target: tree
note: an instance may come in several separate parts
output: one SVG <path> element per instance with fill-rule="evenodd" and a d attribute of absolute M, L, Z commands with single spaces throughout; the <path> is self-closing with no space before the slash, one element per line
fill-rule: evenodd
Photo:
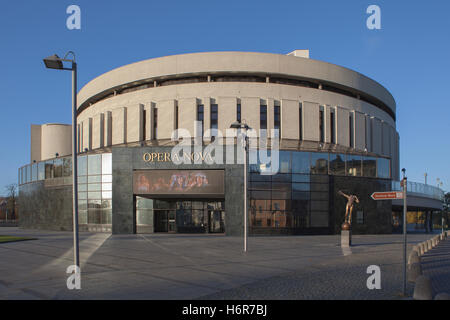
<path fill-rule="evenodd" d="M 17 197 L 17 191 L 18 187 L 17 184 L 10 184 L 5 187 L 7 194 L 7 204 L 6 209 L 9 214 L 10 219 L 15 219 L 15 212 Z"/>

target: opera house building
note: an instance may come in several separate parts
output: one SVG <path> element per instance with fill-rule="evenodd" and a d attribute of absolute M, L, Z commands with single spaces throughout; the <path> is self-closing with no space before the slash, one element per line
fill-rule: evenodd
<path fill-rule="evenodd" d="M 121 234 L 166 232 L 185 233 L 223 233 L 227 235 L 240 235 L 243 231 L 244 203 L 244 168 L 247 168 L 248 225 L 250 234 L 334 234 L 339 232 L 344 218 L 346 199 L 337 192 L 356 195 L 360 200 L 353 211 L 352 228 L 354 233 L 392 233 L 395 228 L 395 213 L 401 210 L 400 203 L 393 201 L 375 201 L 369 196 L 376 191 L 397 190 L 400 177 L 399 152 L 399 134 L 396 128 L 396 103 L 390 92 L 379 83 L 355 71 L 329 63 L 310 59 L 308 50 L 296 50 L 286 55 L 248 52 L 211 52 L 176 55 L 151 59 L 123 66 L 101 75 L 87 83 L 78 93 L 77 133 L 78 169 L 78 201 L 80 230 Z M 52 230 L 72 230 L 72 126 L 63 124 L 31 125 L 31 155 L 29 163 L 19 169 L 20 227 Z M 436 211 L 442 207 L 442 190 L 431 186 L 417 184 L 417 190 L 411 192 L 411 210 Z M 244 166 L 245 153 L 242 140 L 246 132 L 248 137 L 248 166 Z M 247 125 L 249 130 L 230 128 L 236 122 Z"/>

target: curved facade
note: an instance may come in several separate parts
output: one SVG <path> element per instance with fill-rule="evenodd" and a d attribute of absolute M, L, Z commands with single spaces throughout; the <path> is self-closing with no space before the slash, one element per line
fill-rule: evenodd
<path fill-rule="evenodd" d="M 230 236 L 243 233 L 244 179 L 242 153 L 235 129 L 230 130 L 230 125 L 238 120 L 251 126 L 248 179 L 249 228 L 251 234 L 331 234 L 339 232 L 344 213 L 345 200 L 337 191 L 357 194 L 361 201 L 355 211 L 353 231 L 357 233 L 392 233 L 392 205 L 390 201 L 374 202 L 370 197 L 371 192 L 392 190 L 392 182 L 399 179 L 399 136 L 396 130 L 396 104 L 392 96 L 382 85 L 359 73 L 339 66 L 298 56 L 298 51 L 288 55 L 242 52 L 215 52 L 177 55 L 147 60 L 120 67 L 97 77 L 84 86 L 78 94 L 79 221 L 82 229 L 118 233 L 187 232 L 223 232 Z M 34 164 L 19 169 L 22 226 L 71 230 L 70 192 L 71 188 L 71 157 L 47 159 L 55 149 L 50 149 Z M 278 150 L 276 171 L 264 159 L 261 145 L 253 144 L 263 141 L 263 130 L 279 132 L 269 139 L 270 158 Z M 58 146 L 57 138 L 70 149 L 70 129 L 68 135 L 39 134 L 40 145 Z M 233 148 L 224 150 L 223 161 L 207 162 L 211 155 L 218 157 L 214 147 L 220 137 L 214 128 L 229 138 L 222 143 Z M 179 157 L 189 161 L 180 164 L 172 149 L 189 136 L 189 152 L 183 149 Z"/>
<path fill-rule="evenodd" d="M 72 126 L 66 124 L 48 123 L 50 124 L 36 125 L 31 125 L 31 163 L 63 156 L 70 155 L 72 152 Z"/>
<path fill-rule="evenodd" d="M 217 108 L 217 129 L 224 131 L 236 120 L 239 105 L 241 118 L 246 120 L 250 127 L 256 130 L 261 128 L 260 115 L 262 106 L 266 106 L 267 120 L 265 127 L 269 130 L 279 126 L 282 141 L 281 148 L 290 148 L 297 141 L 311 142 L 321 145 L 326 150 L 367 154 L 391 159 L 392 177 L 398 178 L 399 138 L 395 126 L 395 102 L 392 96 L 383 86 L 359 73 L 336 65 L 301 57 L 262 53 L 226 52 L 214 52 L 171 56 L 147 60 L 115 69 L 96 78 L 83 87 L 78 95 L 80 152 L 129 143 L 144 141 L 170 140 L 173 130 L 184 127 L 194 136 L 194 122 L 197 118 L 198 106 L 203 106 L 204 129 L 211 128 L 211 105 Z M 278 109 L 278 116 L 273 112 Z"/>

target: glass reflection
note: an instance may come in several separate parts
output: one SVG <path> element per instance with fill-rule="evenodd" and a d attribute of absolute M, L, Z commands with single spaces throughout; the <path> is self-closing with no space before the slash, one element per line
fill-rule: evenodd
<path fill-rule="evenodd" d="M 293 152 L 292 157 L 292 172 L 295 173 L 310 173 L 310 153 L 308 152 Z"/>
<path fill-rule="evenodd" d="M 332 154 L 331 152 L 330 156 L 329 165 L 330 174 L 333 175 L 345 175 L 345 155 L 343 154 Z"/>
<path fill-rule="evenodd" d="M 377 176 L 380 178 L 390 178 L 390 161 L 389 159 L 379 158 L 377 160 Z"/>
<path fill-rule="evenodd" d="M 346 167 L 347 169 L 347 175 L 352 176 L 361 176 L 362 174 L 361 160 L 361 156 L 353 155 L 347 155 Z"/>
<path fill-rule="evenodd" d="M 363 160 L 363 175 L 366 177 L 376 177 L 377 173 L 376 166 L 377 168 L 376 159 L 377 158 L 371 157 L 364 157 Z"/>
<path fill-rule="evenodd" d="M 328 174 L 328 153 L 311 153 L 311 174 Z"/>

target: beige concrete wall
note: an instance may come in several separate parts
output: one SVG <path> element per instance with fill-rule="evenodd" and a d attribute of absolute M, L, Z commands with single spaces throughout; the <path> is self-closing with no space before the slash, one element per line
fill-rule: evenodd
<path fill-rule="evenodd" d="M 303 114 L 302 115 L 303 140 L 312 141 L 319 141 L 319 104 L 312 102 L 304 101 L 302 109 Z"/>
<path fill-rule="evenodd" d="M 382 125 L 381 120 L 380 120 L 376 118 L 371 118 L 372 124 L 372 141 L 373 145 L 372 148 L 372 152 L 382 155 Z"/>
<path fill-rule="evenodd" d="M 122 107 L 120 108 L 114 109 L 112 112 L 112 145 L 122 144 L 125 143 L 126 139 L 126 124 L 127 112 L 126 108 Z"/>
<path fill-rule="evenodd" d="M 273 128 L 273 107 L 277 104 L 281 106 L 282 139 L 299 139 L 298 104 L 303 102 L 303 140 L 320 141 L 319 124 L 319 105 L 324 106 L 325 124 L 325 142 L 331 142 L 330 123 L 330 110 L 335 107 L 335 135 L 337 143 L 345 148 L 349 146 L 348 118 L 349 112 L 354 112 L 354 145 L 356 150 L 362 152 L 367 145 L 368 151 L 381 155 L 386 154 L 392 156 L 393 145 L 391 132 L 386 140 L 382 127 L 375 127 L 383 121 L 395 130 L 395 122 L 387 113 L 372 105 L 359 99 L 323 90 L 271 83 L 241 82 L 206 82 L 164 86 L 145 89 L 118 95 L 95 103 L 80 114 L 78 120 L 82 125 L 83 146 L 87 144 L 89 127 L 84 121 L 93 118 L 92 140 L 94 149 L 99 145 L 96 122 L 99 114 L 105 113 L 103 141 L 105 146 L 138 141 L 143 138 L 143 117 L 142 110 L 146 111 L 146 140 L 152 139 L 152 108 L 158 108 L 158 139 L 169 139 L 175 126 L 175 105 L 179 107 L 179 120 L 178 127 L 187 129 L 193 136 L 198 104 L 204 104 L 204 129 L 210 128 L 210 103 L 218 103 L 218 127 L 224 133 L 236 119 L 236 106 L 239 100 L 241 104 L 241 116 L 253 129 L 260 130 L 259 108 L 262 103 L 268 105 L 268 128 Z M 197 58 L 192 60 L 193 65 L 189 66 L 179 65 L 176 69 L 170 62 L 191 60 L 161 59 L 156 62 L 140 64 L 146 66 L 147 70 L 130 69 L 126 68 L 106 74 L 105 83 L 100 83 L 96 79 L 82 90 L 81 95 L 96 87 L 106 86 L 107 81 L 125 81 L 117 75 L 138 79 L 138 75 L 163 74 L 171 70 L 176 74 L 187 72 L 189 68 L 194 68 L 212 71 L 218 65 L 228 65 L 223 55 L 219 55 L 219 61 L 205 60 L 203 65 Z M 316 79 L 321 78 L 340 79 L 348 85 L 349 75 L 357 73 L 339 68 L 328 69 L 323 63 L 313 64 L 318 66 Z M 234 71 L 244 68 L 246 63 L 253 66 L 249 69 L 261 68 L 260 71 L 273 70 L 273 66 L 265 66 L 266 58 L 253 60 L 254 55 L 243 55 L 241 61 L 232 57 Z M 281 65 L 275 68 L 291 75 L 299 72 L 312 75 L 311 65 L 303 71 L 298 68 L 296 60 L 287 60 L 279 57 Z M 363 82 L 352 84 L 360 89 L 369 85 L 380 86 L 355 76 Z M 324 70 L 345 73 L 340 75 L 323 75 Z M 144 108 L 139 112 L 134 109 L 139 105 Z M 124 69 L 132 73 L 125 75 Z M 107 114 L 112 114 L 109 122 Z M 297 57 L 291 59 L 303 59 Z M 291 66 L 292 70 L 286 67 Z"/>
<path fill-rule="evenodd" d="M 390 127 L 386 122 L 382 122 L 382 154 L 386 156 L 390 156 Z"/>
<path fill-rule="evenodd" d="M 142 141 L 143 133 L 143 109 L 144 107 L 141 103 L 136 105 L 128 106 L 126 112 L 126 142 L 131 143 L 135 142 Z"/>
<path fill-rule="evenodd" d="M 366 146 L 365 147 L 366 138 L 365 133 L 366 135 L 366 126 L 365 128 L 366 122 L 365 115 L 361 113 L 355 111 L 354 116 L 354 133 L 355 143 L 354 145 L 356 150 L 364 150 Z"/>
<path fill-rule="evenodd" d="M 175 113 L 176 101 L 172 99 L 170 100 L 162 101 L 158 103 L 158 139 L 171 139 L 172 132 L 175 128 Z"/>
<path fill-rule="evenodd" d="M 93 119 L 92 136 L 92 149 L 96 149 L 104 147 L 104 130 L 105 132 L 104 125 L 104 113 L 100 113 L 100 114 L 95 115 Z"/>
<path fill-rule="evenodd" d="M 348 147 L 350 146 L 349 142 L 350 137 L 349 126 L 349 110 L 342 107 L 337 107 L 336 109 L 336 113 L 337 133 L 336 140 L 337 144 L 343 146 Z"/>
<path fill-rule="evenodd" d="M 237 120 L 237 97 L 220 97 L 217 99 L 218 105 L 218 126 L 222 132 L 223 135 L 225 135 L 225 130 L 229 128 L 231 124 Z"/>
<path fill-rule="evenodd" d="M 42 145 L 41 144 L 41 125 L 33 125 L 32 123 L 31 128 L 31 140 L 30 147 L 31 145 L 30 156 L 30 163 L 41 161 L 42 157 L 41 152 Z"/>
<path fill-rule="evenodd" d="M 281 118 L 282 134 L 281 139 L 294 139 L 299 140 L 299 101 L 295 100 L 283 99 L 281 101 Z"/>
<path fill-rule="evenodd" d="M 196 120 L 197 108 L 197 98 L 187 98 L 178 100 L 179 112 L 179 128 L 187 129 L 193 137 L 194 135 L 194 121 Z"/>
<path fill-rule="evenodd" d="M 81 89 L 78 95 L 79 105 L 83 104 L 86 100 L 108 89 L 119 87 L 125 84 L 133 83 L 137 80 L 159 78 L 170 75 L 186 76 L 200 74 L 213 74 L 219 72 L 261 74 L 282 74 L 297 77 L 312 79 L 326 83 L 335 83 L 367 93 L 386 103 L 395 113 L 395 102 L 392 96 L 383 86 L 371 79 L 355 71 L 325 62 L 292 56 L 266 53 L 242 52 L 206 52 L 204 53 L 184 54 L 164 57 L 142 61 L 118 68 L 104 74 L 94 79 Z"/>
<path fill-rule="evenodd" d="M 55 158 L 56 153 L 58 153 L 60 157 L 72 154 L 72 134 L 71 125 L 59 124 L 45 124 L 41 126 L 41 147 L 42 145 L 41 154 L 41 160 L 45 160 Z"/>
<path fill-rule="evenodd" d="M 241 97 L 241 117 L 243 122 L 245 120 L 248 125 L 257 132 L 259 132 L 260 126 L 260 111 L 261 99 L 258 97 Z"/>

